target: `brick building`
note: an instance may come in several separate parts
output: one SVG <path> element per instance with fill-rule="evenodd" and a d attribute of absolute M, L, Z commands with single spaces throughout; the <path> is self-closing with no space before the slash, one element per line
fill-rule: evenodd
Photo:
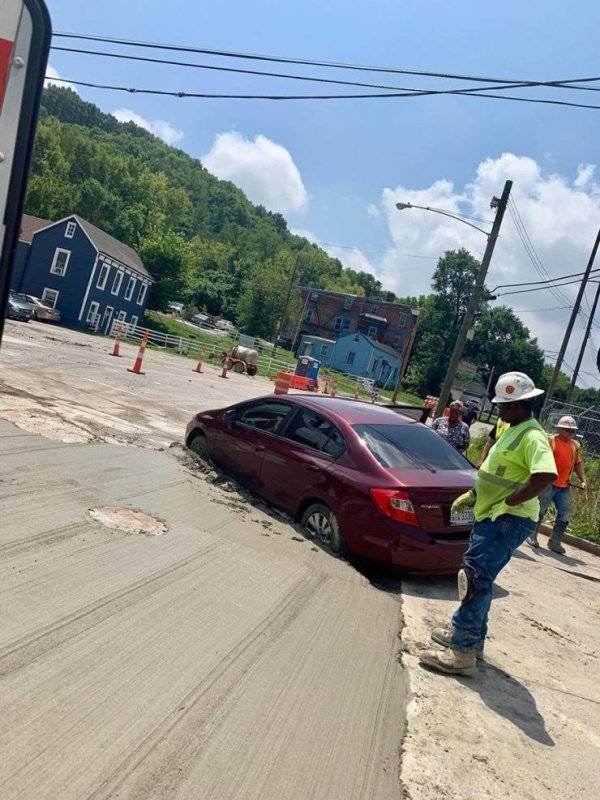
<path fill-rule="evenodd" d="M 349 333 L 358 332 L 375 341 L 389 346 L 402 357 L 409 345 L 412 332 L 420 314 L 409 306 L 352 295 L 316 289 L 300 287 L 300 298 L 303 311 L 300 323 L 289 335 L 294 336 L 296 348 L 304 335 L 321 337 L 336 340 Z"/>

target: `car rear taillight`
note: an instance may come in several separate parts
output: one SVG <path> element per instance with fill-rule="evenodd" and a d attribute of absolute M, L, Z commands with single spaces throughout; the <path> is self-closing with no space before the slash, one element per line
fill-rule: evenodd
<path fill-rule="evenodd" d="M 371 489 L 370 493 L 373 500 L 382 513 L 391 518 L 409 525 L 418 526 L 419 522 L 413 505 L 407 492 L 395 489 Z"/>

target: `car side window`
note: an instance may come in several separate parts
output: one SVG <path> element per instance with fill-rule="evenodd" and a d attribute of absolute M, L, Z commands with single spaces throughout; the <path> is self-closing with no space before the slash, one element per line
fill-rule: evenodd
<path fill-rule="evenodd" d="M 239 418 L 240 423 L 260 430 L 275 434 L 280 431 L 286 419 L 292 411 L 292 406 L 285 403 L 271 402 L 263 402 L 249 407 L 244 410 Z"/>
<path fill-rule="evenodd" d="M 345 442 L 340 432 L 327 420 L 323 417 L 310 410 L 301 408 L 287 429 L 285 437 L 304 445 L 336 457 L 340 456 L 345 451 Z"/>

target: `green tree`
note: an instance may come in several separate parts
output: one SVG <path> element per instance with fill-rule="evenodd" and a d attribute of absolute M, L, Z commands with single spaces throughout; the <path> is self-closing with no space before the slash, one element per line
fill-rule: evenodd
<path fill-rule="evenodd" d="M 238 322 L 249 329 L 253 335 L 272 340 L 284 315 L 292 319 L 295 315 L 295 308 L 288 307 L 286 315 L 285 306 L 291 280 L 296 265 L 294 256 L 290 251 L 281 250 L 275 257 L 256 267 L 246 279 L 238 305 L 237 314 Z M 293 292 L 289 299 L 291 303 L 293 296 Z"/>
<path fill-rule="evenodd" d="M 163 311 L 169 302 L 174 300 L 185 302 L 189 300 L 191 285 L 191 263 L 192 257 L 189 244 L 178 234 L 170 232 L 163 234 L 157 234 L 143 241 L 140 246 L 139 253 L 144 263 L 156 281 L 150 295 L 150 306 Z"/>

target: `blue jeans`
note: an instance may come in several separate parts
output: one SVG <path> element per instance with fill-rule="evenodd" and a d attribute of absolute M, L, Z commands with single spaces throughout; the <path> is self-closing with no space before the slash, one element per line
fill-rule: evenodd
<path fill-rule="evenodd" d="M 539 522 L 542 522 L 551 504 L 554 503 L 557 514 L 556 519 L 560 522 L 568 523 L 570 519 L 570 487 L 558 487 L 551 485 L 539 496 L 540 510 Z"/>
<path fill-rule="evenodd" d="M 483 648 L 483 644 L 487 633 L 487 621 L 492 598 L 493 581 L 508 562 L 514 552 L 536 528 L 535 521 L 507 514 L 503 514 L 494 521 L 488 519 L 475 523 L 471 535 L 468 548 L 463 558 L 463 567 L 469 575 L 469 592 L 452 617 L 452 629 L 451 648 L 460 651 L 471 651 Z"/>

